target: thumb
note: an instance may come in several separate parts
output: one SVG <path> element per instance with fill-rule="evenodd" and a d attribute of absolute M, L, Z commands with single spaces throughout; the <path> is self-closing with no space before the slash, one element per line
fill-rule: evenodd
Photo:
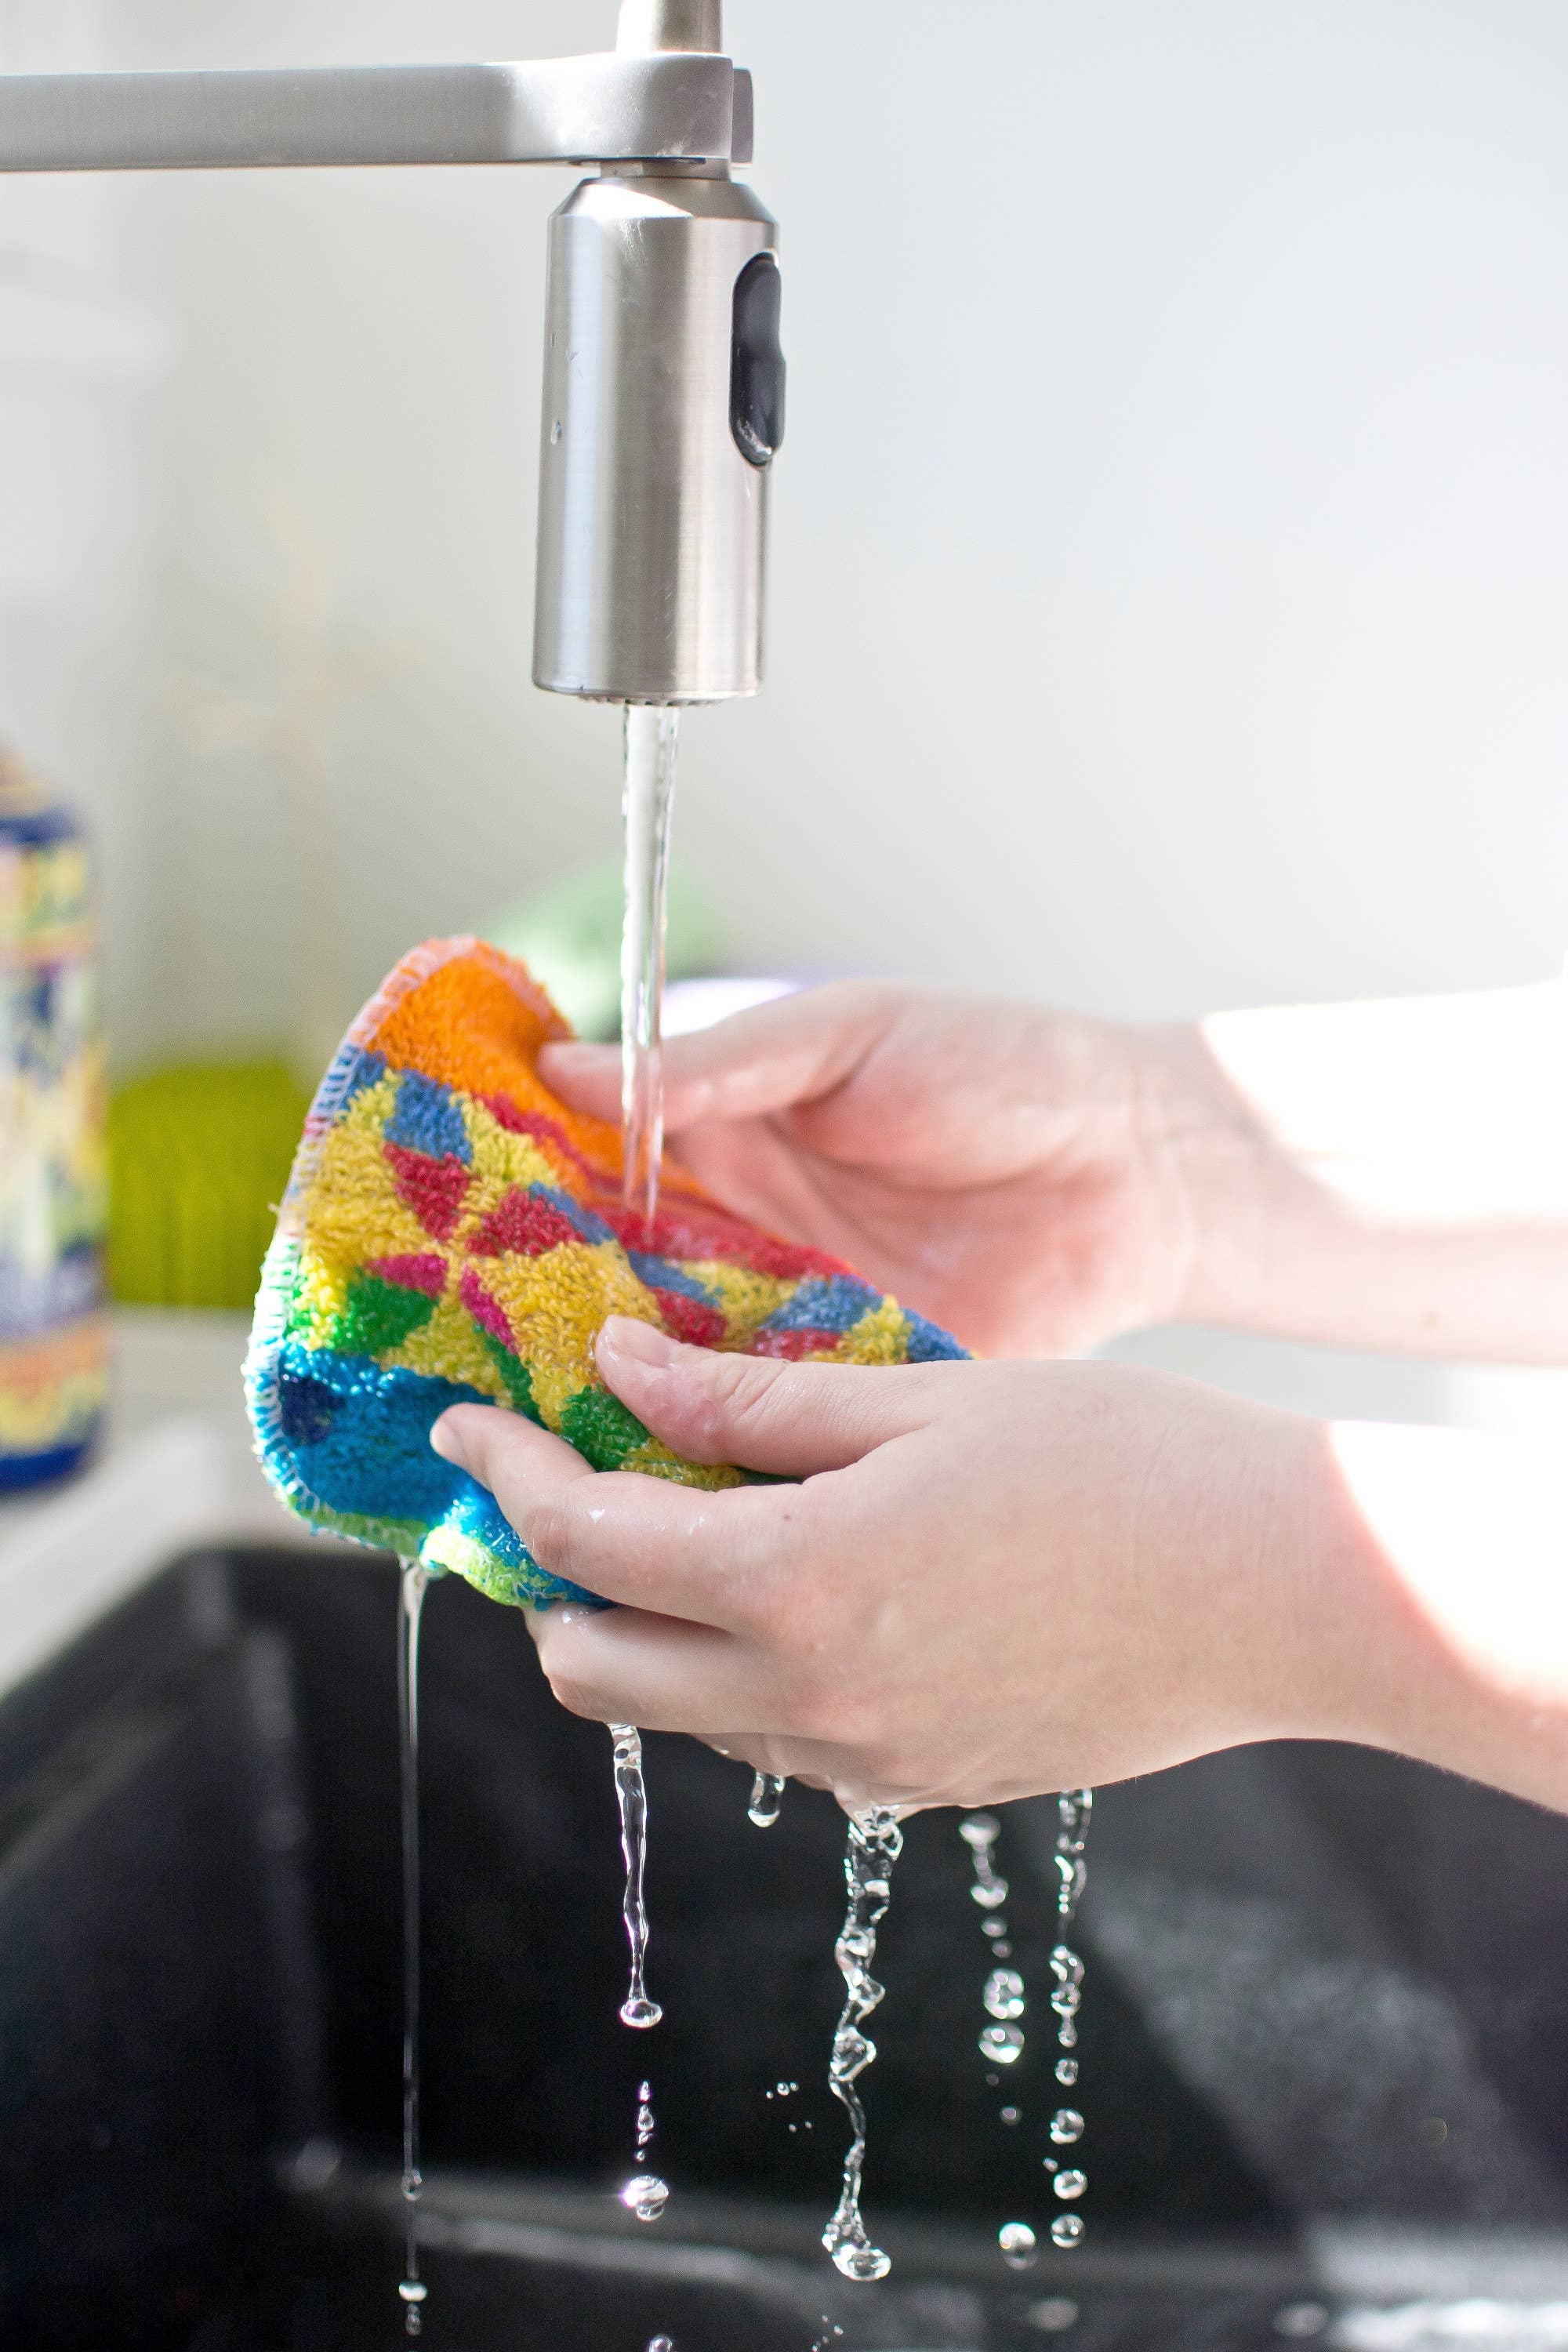
<path fill-rule="evenodd" d="M 706 1029 L 670 1040 L 663 1049 L 666 1126 L 672 1134 L 701 1118 L 732 1119 L 756 1117 L 819 1099 L 846 1080 L 885 1033 L 898 1005 L 899 992 L 884 984 L 850 982 L 798 992 L 745 1010 Z M 618 1047 L 563 1042 L 545 1046 L 540 1055 L 540 1075 L 575 1109 L 614 1120 L 620 1111 L 621 1063 Z"/>
<path fill-rule="evenodd" d="M 726 1463 L 789 1478 L 847 1467 L 888 1440 L 923 1425 L 931 1416 L 930 1370 L 947 1367 L 868 1367 L 789 1363 L 682 1345 L 640 1321 L 615 1316 L 602 1328 L 595 1349 L 600 1371 L 612 1390 L 664 1444 L 687 1459 L 705 1464 Z"/>

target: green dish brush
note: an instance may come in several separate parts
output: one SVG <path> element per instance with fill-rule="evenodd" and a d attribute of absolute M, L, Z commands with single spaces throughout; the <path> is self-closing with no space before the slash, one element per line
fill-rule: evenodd
<path fill-rule="evenodd" d="M 308 1104 L 308 1095 L 281 1060 L 181 1065 L 154 1069 L 127 1081 L 111 1095 L 109 1118 L 110 1181 L 108 1261 L 110 1295 L 119 1303 L 151 1307 L 250 1309 Z"/>

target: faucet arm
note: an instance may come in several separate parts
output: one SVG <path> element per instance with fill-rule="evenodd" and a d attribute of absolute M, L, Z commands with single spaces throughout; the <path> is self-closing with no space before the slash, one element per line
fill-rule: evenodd
<path fill-rule="evenodd" d="M 722 55 L 671 50 L 647 54 L 622 52 L 512 63 L 346 67 L 292 69 L 0 75 L 0 172 L 489 163 L 582 163 L 664 160 L 745 163 L 751 161 L 751 78 Z"/>

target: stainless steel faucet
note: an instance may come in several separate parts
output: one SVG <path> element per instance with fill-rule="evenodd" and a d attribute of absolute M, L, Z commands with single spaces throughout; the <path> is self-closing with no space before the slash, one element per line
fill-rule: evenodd
<path fill-rule="evenodd" d="M 486 163 L 596 164 L 550 221 L 533 676 L 546 690 L 617 701 L 685 705 L 753 694 L 761 685 L 768 473 L 784 432 L 776 223 L 730 167 L 752 160 L 752 80 L 722 53 L 721 0 L 623 0 L 615 52 L 520 63 L 265 70 L 0 76 L 0 172 Z"/>

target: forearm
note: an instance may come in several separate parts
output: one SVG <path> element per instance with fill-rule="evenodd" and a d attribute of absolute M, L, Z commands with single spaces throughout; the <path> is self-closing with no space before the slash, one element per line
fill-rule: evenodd
<path fill-rule="evenodd" d="M 1347 1424 L 1323 1431 L 1303 1480 L 1296 1532 L 1302 1580 L 1311 1592 L 1310 1630 L 1298 1687 L 1309 1696 L 1299 1727 L 1397 1750 L 1568 1811 L 1568 1476 L 1555 1453 L 1523 1440 L 1447 1431 Z"/>
<path fill-rule="evenodd" d="M 1558 985 L 1466 998 L 1280 1010 L 1218 1015 L 1176 1046 L 1190 1063 L 1192 1094 L 1210 1113 L 1191 1120 L 1178 1146 L 1195 1238 L 1184 1311 L 1193 1318 L 1342 1344 L 1519 1362 L 1568 1363 L 1568 991 Z"/>

